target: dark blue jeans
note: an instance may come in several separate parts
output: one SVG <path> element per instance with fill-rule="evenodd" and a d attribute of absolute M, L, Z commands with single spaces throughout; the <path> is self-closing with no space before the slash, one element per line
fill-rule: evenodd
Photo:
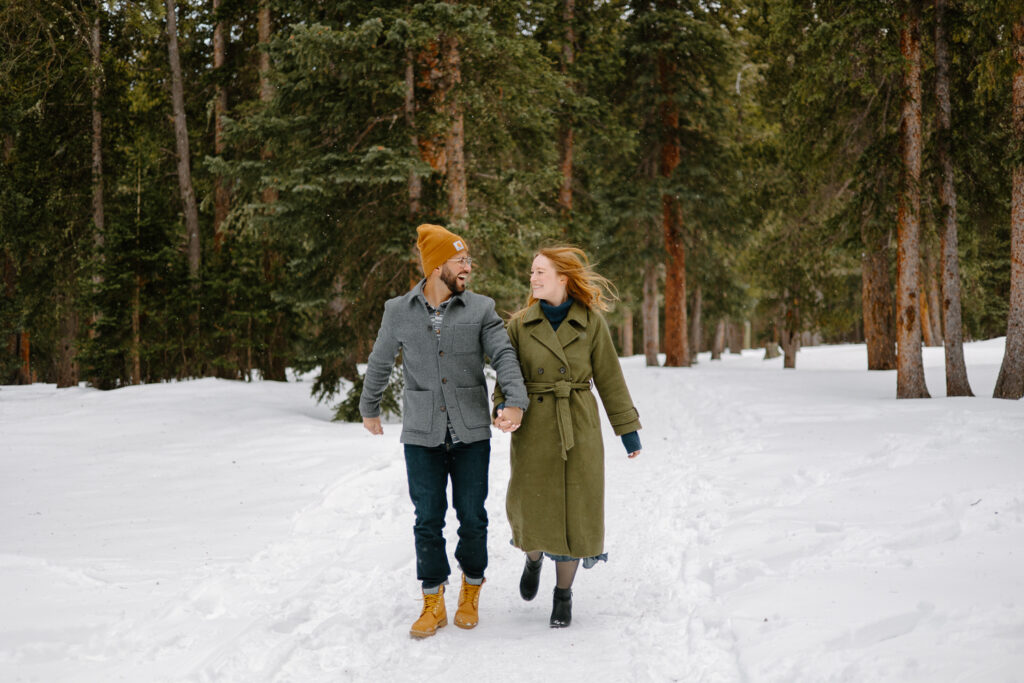
<path fill-rule="evenodd" d="M 453 444 L 447 434 L 445 443 L 434 448 L 405 444 L 405 455 L 410 496 L 415 508 L 414 534 L 417 563 L 417 577 L 427 589 L 444 583 L 451 573 L 443 531 L 448 504 L 447 487 L 449 477 L 452 483 L 452 503 L 459 519 L 458 542 L 454 555 L 467 578 L 482 578 L 487 565 L 487 517 L 485 502 L 487 496 L 490 447 L 489 439 L 466 444 Z"/>

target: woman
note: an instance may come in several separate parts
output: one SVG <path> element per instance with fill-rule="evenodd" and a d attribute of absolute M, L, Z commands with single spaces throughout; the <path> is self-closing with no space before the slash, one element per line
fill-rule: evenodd
<path fill-rule="evenodd" d="M 640 454 L 639 419 L 625 383 L 606 321 L 601 315 L 612 296 L 609 281 L 592 270 L 584 251 L 573 247 L 541 248 L 533 262 L 530 279 L 531 292 L 526 306 L 512 316 L 508 326 L 509 337 L 517 352 L 531 403 L 518 430 L 502 418 L 504 397 L 500 386 L 495 389 L 496 427 L 511 432 L 511 475 L 505 506 L 513 534 L 512 544 L 526 552 L 526 561 L 520 584 L 521 597 L 531 601 L 537 593 L 544 554 L 557 563 L 550 627 L 567 627 L 571 622 L 573 581 L 581 558 L 586 568 L 607 557 L 604 548 L 604 454 L 598 408 L 591 386 L 596 386 L 615 433 L 621 437 L 631 459 Z"/>

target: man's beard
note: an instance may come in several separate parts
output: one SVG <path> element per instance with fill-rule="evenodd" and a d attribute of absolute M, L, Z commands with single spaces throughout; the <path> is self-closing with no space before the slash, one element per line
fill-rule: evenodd
<path fill-rule="evenodd" d="M 465 290 L 465 284 L 457 279 L 458 276 L 448 268 L 447 264 L 442 267 L 440 276 L 441 280 L 446 284 L 452 294 L 458 294 Z"/>

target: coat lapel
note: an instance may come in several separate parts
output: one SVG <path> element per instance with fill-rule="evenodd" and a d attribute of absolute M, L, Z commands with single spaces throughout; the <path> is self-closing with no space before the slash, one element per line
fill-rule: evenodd
<path fill-rule="evenodd" d="M 539 303 L 534 303 L 524 315 L 523 322 L 529 329 L 531 337 L 555 354 L 564 365 L 568 365 L 562 344 L 551 325 L 547 321 L 542 312 Z"/>

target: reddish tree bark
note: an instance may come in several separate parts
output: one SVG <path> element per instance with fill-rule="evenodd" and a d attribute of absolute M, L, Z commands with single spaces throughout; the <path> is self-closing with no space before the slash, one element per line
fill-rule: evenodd
<path fill-rule="evenodd" d="M 669 367 L 689 366 L 690 362 L 687 334 L 685 251 L 682 234 L 682 213 L 678 198 L 669 191 L 662 195 L 662 223 L 666 253 L 666 272 L 664 290 L 665 324 L 664 352 L 666 356 L 665 365 Z M 664 100 L 661 106 L 661 120 L 663 132 L 660 171 L 663 178 L 670 179 L 680 162 L 680 152 L 678 138 L 679 116 L 677 104 L 673 100 L 675 76 L 675 66 L 664 54 L 658 60 L 659 82 Z"/>
<path fill-rule="evenodd" d="M 994 392 L 994 398 L 1020 399 L 1024 396 L 1024 165 L 1018 163 L 1013 169 L 1011 209 L 1011 265 L 1010 298 L 1006 340 L 1003 359 Z M 1013 106 L 1012 123 L 1015 141 L 1019 148 L 1024 147 L 1024 16 L 1013 27 L 1014 46 L 1013 53 L 1017 66 L 1013 79 L 1012 92 Z"/>
<path fill-rule="evenodd" d="M 897 398 L 929 398 L 924 375 L 921 346 L 921 312 L 918 304 L 920 249 L 920 181 L 922 150 L 921 136 L 922 104 L 920 27 L 921 0 L 907 0 L 900 37 L 901 51 L 904 58 L 904 97 L 901 122 L 902 179 L 898 210 L 898 234 L 897 337 L 898 345 L 897 368 Z"/>
<path fill-rule="evenodd" d="M 445 168 L 448 203 L 448 219 L 451 229 L 456 232 L 464 231 L 468 224 L 468 195 L 464 151 L 464 123 L 463 112 L 457 88 L 461 80 L 461 60 L 458 37 L 451 35 L 442 38 L 442 66 L 443 70 L 441 94 L 441 99 L 447 119 L 447 128 L 445 138 Z"/>
<path fill-rule="evenodd" d="M 862 311 L 869 370 L 888 370 L 897 369 L 896 344 L 893 316 L 892 287 L 889 272 L 889 262 L 884 238 L 872 235 L 866 228 L 861 231 L 865 247 L 862 257 Z"/>
<path fill-rule="evenodd" d="M 177 172 L 186 230 L 189 274 L 193 282 L 193 287 L 198 287 L 201 262 L 198 210 L 191 176 L 189 143 L 183 92 L 183 85 L 176 26 L 176 0 L 165 0 L 167 13 L 168 54 L 171 74 L 171 87 L 173 116 L 177 157 Z"/>
<path fill-rule="evenodd" d="M 214 179 L 214 209 L 213 230 L 214 248 L 218 251 L 222 248 L 224 237 L 222 226 L 227 217 L 230 207 L 230 198 L 227 186 L 222 176 L 218 175 Z M 228 93 L 221 77 L 216 84 L 214 103 L 214 153 L 221 156 L 225 151 L 224 134 L 224 118 L 227 112 L 228 102 Z M 218 18 L 214 26 L 213 41 L 213 68 L 215 73 L 222 77 L 226 62 L 226 24 Z M 216 15 L 220 9 L 223 0 L 213 0 L 213 11 Z"/>
<path fill-rule="evenodd" d="M 561 210 L 563 221 L 563 231 L 567 232 L 571 219 L 573 207 L 573 195 L 572 191 L 573 173 L 572 167 L 573 159 L 574 131 L 570 115 L 568 111 L 559 132 L 559 146 L 560 158 L 559 165 L 561 176 L 558 201 Z M 574 0 L 564 0 L 563 11 L 563 20 L 565 28 L 565 38 L 563 43 L 561 69 L 563 76 L 568 79 L 570 68 L 573 64 L 575 55 L 574 14 L 575 4 Z"/>
<path fill-rule="evenodd" d="M 645 266 L 643 284 L 642 320 L 643 324 L 643 340 L 646 365 L 655 367 L 659 365 L 658 355 L 659 351 L 658 283 L 658 265 L 652 261 L 648 261 Z"/>

